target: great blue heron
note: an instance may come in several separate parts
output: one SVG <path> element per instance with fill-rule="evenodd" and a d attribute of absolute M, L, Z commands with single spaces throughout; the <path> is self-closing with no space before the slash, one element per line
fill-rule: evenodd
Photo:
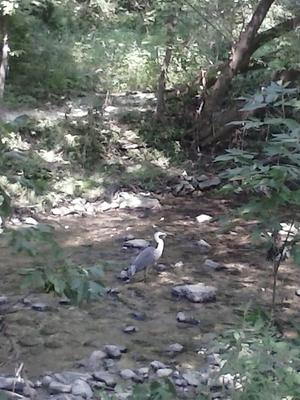
<path fill-rule="evenodd" d="M 163 232 L 156 232 L 154 235 L 155 240 L 158 244 L 156 248 L 151 246 L 146 248 L 139 254 L 128 268 L 127 271 L 127 276 L 130 280 L 137 272 L 144 270 L 144 280 L 146 281 L 147 277 L 148 269 L 155 264 L 159 260 L 162 255 L 164 247 L 164 241 L 161 239 L 164 238 L 168 235 Z"/>

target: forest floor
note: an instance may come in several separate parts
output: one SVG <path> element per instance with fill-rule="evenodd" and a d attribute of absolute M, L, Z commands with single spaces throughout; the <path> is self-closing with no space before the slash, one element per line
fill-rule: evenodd
<path fill-rule="evenodd" d="M 62 305 L 54 295 L 20 289 L 21 278 L 18 274 L 21 269 L 34 263 L 32 258 L 15 254 L 5 241 L 0 241 L 1 269 L 0 294 L 8 297 L 8 303 L 1 306 L 3 313 L 0 347 L 1 373 L 14 373 L 17 364 L 23 363 L 27 376 L 38 377 L 49 371 L 53 372 L 78 368 L 78 362 L 108 344 L 127 347 L 127 351 L 117 363 L 118 369 L 144 367 L 154 360 L 159 360 L 178 370 L 199 370 L 205 363 L 201 349 L 215 348 L 218 335 L 240 324 L 248 310 L 270 310 L 272 291 L 272 267 L 265 257 L 265 249 L 258 248 L 251 242 L 250 231 L 254 223 L 236 219 L 224 227 L 217 218 L 229 215 L 235 205 L 233 201 L 222 199 L 220 195 L 211 191 L 205 192 L 199 197 L 187 196 L 177 197 L 162 191 L 153 195 L 160 201 L 161 208 L 156 210 L 133 209 L 135 210 L 115 209 L 88 215 L 54 215 L 48 211 L 35 211 L 34 218 L 39 222 L 50 224 L 55 228 L 55 237 L 64 251 L 65 257 L 75 264 L 86 267 L 105 262 L 108 266 L 105 271 L 104 282 L 106 287 L 115 289 L 99 300 L 79 307 L 68 304 Z M 125 283 L 117 279 L 119 273 L 138 252 L 133 249 L 123 249 L 124 240 L 128 235 L 153 241 L 153 233 L 158 230 L 172 233 L 165 239 L 165 249 L 159 271 L 153 270 L 146 284 L 138 274 L 133 282 Z M 291 337 L 297 335 L 296 327 L 300 322 L 299 310 L 300 298 L 294 293 L 299 289 L 300 271 L 287 260 L 279 271 L 278 308 L 278 322 L 284 336 Z M 200 282 L 217 288 L 216 301 L 203 304 L 175 298 L 171 293 L 171 289 L 178 284 Z M 189 324 L 176 321 L 178 312 L 183 312 L 199 323 Z M 175 343 L 183 344 L 183 352 L 170 356 L 167 351 L 168 346 Z M 207 258 L 219 262 L 224 268 L 220 270 L 213 270 L 203 264 Z M 201 254 L 197 242 L 202 239 L 212 246 L 207 254 Z M 44 312 L 33 310 L 29 304 L 40 302 L 50 307 Z M 212 222 L 199 223 L 195 218 L 203 213 L 213 217 Z M 124 326 L 136 326 L 136 332 L 129 334 L 123 333 Z M 53 256 L 45 253 L 45 264 Z M 65 117 L 62 109 L 61 118 Z"/>

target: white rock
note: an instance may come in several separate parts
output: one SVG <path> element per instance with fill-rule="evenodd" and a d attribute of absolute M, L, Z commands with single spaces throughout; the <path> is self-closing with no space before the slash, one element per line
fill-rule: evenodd
<path fill-rule="evenodd" d="M 149 368 L 147 367 L 142 367 L 138 369 L 137 372 L 140 375 L 144 377 L 147 377 L 149 373 Z"/>
<path fill-rule="evenodd" d="M 212 216 L 204 214 L 202 214 L 198 216 L 197 215 L 196 219 L 198 223 L 203 223 L 211 221 L 213 218 Z"/>
<path fill-rule="evenodd" d="M 156 373 L 159 379 L 160 378 L 169 377 L 173 372 L 173 370 L 169 368 L 161 368 L 156 371 Z"/>
<path fill-rule="evenodd" d="M 192 284 L 176 286 L 172 288 L 172 293 L 177 296 L 182 297 L 186 297 L 189 301 L 197 303 L 203 303 L 211 301 L 214 301 L 216 298 L 216 288 L 212 286 L 206 286 L 202 283 L 198 283 L 196 284 Z"/>

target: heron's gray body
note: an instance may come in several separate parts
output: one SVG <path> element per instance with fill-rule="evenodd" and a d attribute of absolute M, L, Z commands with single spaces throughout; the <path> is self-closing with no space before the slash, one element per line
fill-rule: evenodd
<path fill-rule="evenodd" d="M 154 236 L 156 241 L 158 244 L 157 248 L 150 246 L 146 248 L 139 254 L 128 268 L 128 277 L 132 277 L 138 272 L 144 270 L 146 274 L 146 272 L 149 267 L 155 264 L 162 255 L 164 247 L 164 243 L 160 236 L 166 236 L 166 234 L 161 232 L 157 232 Z"/>

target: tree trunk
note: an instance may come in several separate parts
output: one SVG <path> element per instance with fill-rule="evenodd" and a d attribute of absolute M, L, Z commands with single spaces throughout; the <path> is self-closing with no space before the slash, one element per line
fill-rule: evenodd
<path fill-rule="evenodd" d="M 0 99 L 2 99 L 3 98 L 5 85 L 6 73 L 8 65 L 8 61 L 9 49 L 8 43 L 7 22 L 7 16 L 0 16 L 0 70 Z"/>
<path fill-rule="evenodd" d="M 241 33 L 238 41 L 232 50 L 231 59 L 225 65 L 221 74 L 209 92 L 204 97 L 204 106 L 199 116 L 196 132 L 194 134 L 194 146 L 200 148 L 213 142 L 219 137 L 219 133 L 215 128 L 217 127 L 215 117 L 224 125 L 229 121 L 225 114 L 222 118 L 222 103 L 228 92 L 233 78 L 239 71 L 249 64 L 250 58 L 257 47 L 257 33 L 271 6 L 275 0 L 261 0 L 258 5 L 252 17 L 245 30 Z M 222 131 L 219 132 L 222 136 Z"/>
<path fill-rule="evenodd" d="M 158 119 L 162 119 L 164 115 L 166 109 L 165 100 L 165 95 L 167 75 L 168 70 L 171 60 L 172 56 L 172 52 L 174 44 L 174 33 L 177 21 L 176 15 L 175 14 L 168 17 L 167 22 L 167 36 L 166 49 L 164 58 L 163 63 L 161 66 L 160 73 L 158 80 L 157 93 L 157 98 L 156 115 Z"/>

